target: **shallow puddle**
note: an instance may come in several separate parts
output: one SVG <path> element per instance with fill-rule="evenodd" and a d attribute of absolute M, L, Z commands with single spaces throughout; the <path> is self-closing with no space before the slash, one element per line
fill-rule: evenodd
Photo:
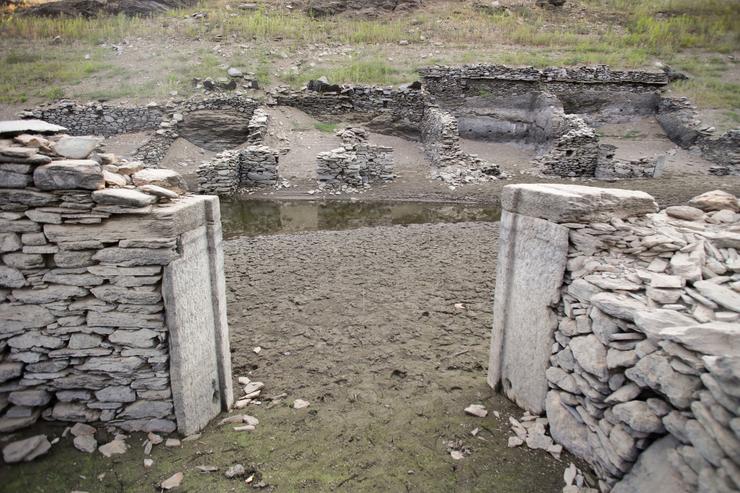
<path fill-rule="evenodd" d="M 435 223 L 480 222 L 494 222 L 500 219 L 500 209 L 490 205 L 484 205 L 414 202 L 338 201 L 281 201 L 255 200 L 233 200 L 221 202 L 221 212 L 225 238 L 306 231 L 355 229 L 360 227 Z"/>

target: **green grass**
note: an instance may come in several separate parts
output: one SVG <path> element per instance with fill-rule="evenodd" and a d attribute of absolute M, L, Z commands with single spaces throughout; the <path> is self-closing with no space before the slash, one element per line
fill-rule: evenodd
<path fill-rule="evenodd" d="M 388 64 L 380 58 L 370 58 L 372 59 L 344 62 L 340 62 L 324 68 L 311 68 L 304 71 L 287 73 L 284 77 L 288 83 L 298 86 L 304 84 L 310 80 L 325 76 L 333 83 L 380 84 L 384 85 L 401 83 L 414 78 L 414 74 L 410 72 L 405 72 Z"/>
<path fill-rule="evenodd" d="M 318 130 L 322 132 L 329 133 L 334 133 L 338 127 L 338 123 L 337 123 L 315 122 L 314 127 Z"/>
<path fill-rule="evenodd" d="M 85 78 L 111 67 L 107 62 L 103 61 L 101 50 L 94 50 L 90 52 L 90 58 L 86 60 L 85 55 L 89 54 L 85 50 L 53 49 L 48 48 L 44 50 L 16 50 L 10 52 L 0 59 L 0 103 L 15 103 L 27 101 L 31 97 L 40 97 L 48 100 L 59 99 L 67 95 L 62 86 L 67 87 L 74 86 Z"/>
<path fill-rule="evenodd" d="M 0 52 L 7 51 L 0 69 L 13 65 L 9 72 L 0 70 L 0 101 L 16 101 L 30 97 L 87 96 L 97 94 L 102 97 L 159 96 L 175 90 L 182 94 L 192 91 L 190 79 L 224 76 L 223 64 L 232 65 L 254 73 L 263 87 L 271 82 L 277 51 L 303 56 L 314 47 L 344 45 L 357 54 L 351 59 L 336 57 L 319 61 L 314 68 L 280 68 L 282 81 L 296 86 L 323 75 L 338 83 L 396 84 L 416 79 L 415 68 L 434 62 L 453 64 L 482 62 L 532 66 L 594 64 L 601 63 L 620 68 L 644 68 L 659 60 L 686 71 L 694 78 L 678 87 L 704 104 L 725 107 L 737 103 L 737 84 L 726 77 L 732 62 L 704 64 L 705 53 L 728 54 L 740 48 L 740 16 L 736 15 L 738 0 L 570 0 L 579 7 L 579 16 L 551 9 L 520 7 L 505 13 L 485 13 L 464 2 L 433 3 L 415 12 L 376 19 L 328 18 L 316 19 L 298 12 L 265 8 L 255 12 L 228 8 L 223 0 L 205 0 L 194 8 L 173 10 L 152 18 L 103 17 L 92 19 L 44 19 L 0 14 Z M 47 74 L 32 74 L 23 88 L 8 87 L 21 79 L 14 56 L 26 56 L 33 51 L 61 52 L 51 41 L 57 35 L 66 51 L 91 50 L 102 43 L 115 43 L 134 37 L 155 41 L 168 38 L 175 46 L 219 41 L 228 48 L 248 43 L 246 54 L 218 55 L 206 47 L 193 58 L 178 59 L 180 50 L 153 56 L 149 67 L 127 69 L 129 77 L 103 65 L 116 63 L 114 57 L 99 58 L 86 69 L 105 82 L 95 89 L 79 92 L 73 87 L 86 72 L 72 56 L 62 52 L 62 58 L 73 60 L 70 74 L 51 59 L 35 64 L 22 60 L 22 71 L 48 68 Z M 388 60 L 389 46 L 397 47 L 402 39 L 411 45 L 394 52 L 392 61 Z M 192 19 L 193 12 L 206 12 L 206 19 Z M 116 87 L 107 87 L 106 80 L 117 80 Z"/>

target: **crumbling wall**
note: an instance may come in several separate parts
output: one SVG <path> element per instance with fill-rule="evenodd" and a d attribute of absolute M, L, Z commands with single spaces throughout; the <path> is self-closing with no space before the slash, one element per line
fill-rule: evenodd
<path fill-rule="evenodd" d="M 695 106 L 686 98 L 662 98 L 656 118 L 665 132 L 672 141 L 684 149 L 698 148 L 704 158 L 716 164 L 709 172 L 718 176 L 733 175 L 740 175 L 740 129 L 732 129 L 719 136 L 715 136 L 715 129 L 703 123 L 699 120 Z"/>
<path fill-rule="evenodd" d="M 196 171 L 201 193 L 225 196 L 233 195 L 239 187 L 243 187 L 263 185 L 273 185 L 277 183 L 279 175 L 279 152 L 269 147 L 260 145 L 252 145 L 244 149 L 230 150 L 218 154 L 214 159 L 202 163 Z"/>
<path fill-rule="evenodd" d="M 104 422 L 128 431 L 196 432 L 233 401 L 225 308 L 219 299 L 224 284 L 218 199 L 187 195 L 184 181 L 175 171 L 143 169 L 140 164 L 116 161 L 109 155 L 97 155 L 91 149 L 83 159 L 66 159 L 53 152 L 61 136 L 29 134 L 34 122 L 21 121 L 0 125 L 0 168 L 26 177 L 17 183 L 0 180 L 0 414 L 0 432 L 13 431 L 43 419 L 79 422 Z M 196 353 L 201 368 L 189 372 L 186 364 Z M 197 316 L 188 312 L 196 306 Z"/>
<path fill-rule="evenodd" d="M 356 187 L 361 187 L 370 183 L 386 181 L 394 179 L 393 169 L 392 148 L 368 144 L 368 132 L 362 128 L 351 127 L 337 131 L 337 135 L 343 140 L 343 147 L 317 154 L 317 172 L 319 181 L 328 184 L 344 184 Z"/>
<path fill-rule="evenodd" d="M 156 130 L 153 136 L 141 145 L 132 156 L 150 167 L 156 167 L 166 155 L 174 141 L 181 136 L 178 130 L 182 130 L 198 145 L 214 142 L 214 137 L 226 132 L 219 124 L 210 125 L 207 118 L 210 113 L 217 117 L 220 113 L 240 115 L 249 122 L 260 103 L 255 100 L 237 93 L 196 96 L 186 99 L 174 99 L 163 104 L 151 103 L 147 105 L 133 107 L 100 103 L 91 103 L 83 104 L 66 100 L 22 112 L 22 118 L 38 119 L 63 126 L 73 135 L 100 135 L 109 136 L 123 133 L 150 130 Z M 253 131 L 264 133 L 267 120 L 262 121 L 262 114 L 254 118 Z M 193 128 L 187 118 L 191 115 L 198 116 L 203 125 Z M 235 146 L 247 141 L 252 142 L 247 131 L 244 131 L 243 140 L 233 141 L 235 137 L 229 136 Z M 262 138 L 261 134 L 252 138 L 255 142 Z"/>
<path fill-rule="evenodd" d="M 253 113 L 248 125 L 248 131 L 247 142 L 251 145 L 258 145 L 263 143 L 267 133 L 269 118 L 267 112 L 260 108 L 257 108 Z"/>
<path fill-rule="evenodd" d="M 694 198 L 688 206 L 670 207 L 656 215 L 653 198 L 640 192 L 561 185 L 517 185 L 504 188 L 501 245 L 496 291 L 489 384 L 502 387 L 509 397 L 532 412 L 546 412 L 552 438 L 591 464 L 599 478 L 601 490 L 623 493 L 638 491 L 736 491 L 739 487 L 740 433 L 736 425 L 740 408 L 736 387 L 740 379 L 740 313 L 738 237 L 733 231 L 740 222 L 740 204 L 735 196 L 716 191 Z M 548 271 L 537 270 L 537 279 L 527 277 L 535 259 L 547 259 Z"/>
<path fill-rule="evenodd" d="M 397 88 L 369 86 L 340 86 L 324 84 L 317 85 L 316 90 L 307 88 L 301 91 L 296 91 L 283 87 L 277 89 L 270 94 L 272 102 L 278 105 L 294 107 L 316 118 L 325 118 L 330 115 L 355 120 L 370 128 L 392 133 L 418 134 L 424 107 L 424 98 L 420 85 L 416 83 Z"/>
<path fill-rule="evenodd" d="M 425 109 L 423 118 L 421 122 L 421 139 L 424 147 L 425 153 L 433 165 L 432 176 L 454 185 L 465 182 L 493 179 L 502 175 L 500 169 L 497 165 L 485 162 L 476 156 L 463 151 L 459 141 L 459 132 L 457 119 L 450 113 L 434 106 L 430 106 Z"/>

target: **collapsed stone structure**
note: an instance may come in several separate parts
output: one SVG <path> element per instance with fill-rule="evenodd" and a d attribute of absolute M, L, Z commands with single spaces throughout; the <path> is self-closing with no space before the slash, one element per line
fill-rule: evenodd
<path fill-rule="evenodd" d="M 252 145 L 243 149 L 231 150 L 220 153 L 212 160 L 202 163 L 197 170 L 200 192 L 223 196 L 233 195 L 239 187 L 246 187 L 262 185 L 274 185 L 279 181 L 278 164 L 279 152 L 267 146 L 257 145 Z"/>
<path fill-rule="evenodd" d="M 147 141 L 142 144 L 134 155 L 135 159 L 143 161 L 147 166 L 156 167 L 178 137 L 183 137 L 195 144 L 210 150 L 217 151 L 237 147 L 246 141 L 257 142 L 259 138 L 250 140 L 250 130 L 260 132 L 267 122 L 261 123 L 262 114 L 257 114 L 255 122 L 251 121 L 260 103 L 238 93 L 222 94 L 198 96 L 187 99 L 173 99 L 164 104 L 151 103 L 142 107 L 130 107 L 100 103 L 82 104 L 67 100 L 43 106 L 22 113 L 20 117 L 42 120 L 65 127 L 73 135 L 100 135 L 109 136 L 123 133 L 155 130 L 155 134 Z"/>
<path fill-rule="evenodd" d="M 317 157 L 318 166 L 317 170 L 319 183 L 332 185 L 343 184 L 355 187 L 360 187 L 370 183 L 388 181 L 394 179 L 393 170 L 392 148 L 368 144 L 368 133 L 364 128 L 349 127 L 336 132 L 343 142 L 343 146 L 330 151 L 319 153 Z"/>
<path fill-rule="evenodd" d="M 717 137 L 714 136 L 714 129 L 703 123 L 698 118 L 696 109 L 687 98 L 663 98 L 660 102 L 656 117 L 664 130 L 671 140 L 683 148 L 689 149 L 696 146 L 703 156 L 717 165 L 708 171 L 716 175 L 740 175 L 740 129 L 732 129 Z"/>
<path fill-rule="evenodd" d="M 64 137 L 65 128 L 32 119 L 0 123 L 0 401 L 0 432 L 9 432 L 32 424 L 39 419 L 112 424 L 123 430 L 195 433 L 220 411 L 228 409 L 233 402 L 218 198 L 187 195 L 183 179 L 174 171 L 146 169 L 139 163 L 118 161 L 113 155 L 97 153 L 89 138 Z"/>
<path fill-rule="evenodd" d="M 740 486 L 740 444 L 738 383 L 740 379 L 740 238 L 736 232 L 740 219 L 740 204 L 735 196 L 715 190 L 691 200 L 690 206 L 670 207 L 658 213 L 654 199 L 645 193 L 564 185 L 515 185 L 504 187 L 500 253 L 497 278 L 488 384 L 502 387 L 507 396 L 531 412 L 547 415 L 552 438 L 591 464 L 600 479 L 600 490 L 622 493 L 644 491 L 737 491 Z"/>

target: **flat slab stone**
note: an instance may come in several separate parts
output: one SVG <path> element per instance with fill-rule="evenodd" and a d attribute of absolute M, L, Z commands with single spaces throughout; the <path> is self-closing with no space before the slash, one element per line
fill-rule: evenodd
<path fill-rule="evenodd" d="M 101 166 L 96 161 L 90 160 L 59 160 L 36 168 L 33 175 L 34 181 L 34 185 L 41 190 L 68 190 L 73 189 L 96 190 L 104 188 L 105 184 Z"/>
<path fill-rule="evenodd" d="M 101 143 L 103 139 L 98 137 L 86 136 L 65 136 L 53 145 L 54 151 L 60 156 L 71 159 L 86 159 L 97 147 Z"/>
<path fill-rule="evenodd" d="M 670 327 L 662 330 L 659 336 L 681 344 L 689 349 L 708 355 L 727 356 L 740 356 L 740 324 L 723 322 L 712 322 L 708 323 L 679 327 Z"/>
<path fill-rule="evenodd" d="M 48 123 L 41 120 L 28 119 L 30 120 L 20 120 L 0 121 L 0 135 L 13 135 L 25 133 L 58 133 L 66 131 L 66 127 Z"/>
<path fill-rule="evenodd" d="M 112 205 L 137 208 L 153 204 L 157 202 L 157 197 L 136 190 L 117 188 L 106 188 L 108 189 L 98 190 L 92 193 L 92 199 L 97 203 L 103 205 Z"/>
<path fill-rule="evenodd" d="M 503 209 L 525 215 L 544 219 L 558 223 L 608 221 L 613 218 L 623 218 L 657 212 L 658 207 L 653 197 L 644 192 L 627 190 L 590 187 L 578 185 L 544 184 L 516 184 L 504 186 L 501 200 Z"/>
<path fill-rule="evenodd" d="M 494 318 L 488 375 L 488 384 L 495 388 L 501 385 L 507 396 L 522 407 L 539 416 L 544 411 L 548 385 L 546 374 L 550 358 L 554 332 L 558 324 L 557 314 L 550 308 L 558 302 L 565 269 L 568 245 L 568 229 L 545 220 L 504 211 L 501 222 L 500 244 L 494 304 Z"/>

